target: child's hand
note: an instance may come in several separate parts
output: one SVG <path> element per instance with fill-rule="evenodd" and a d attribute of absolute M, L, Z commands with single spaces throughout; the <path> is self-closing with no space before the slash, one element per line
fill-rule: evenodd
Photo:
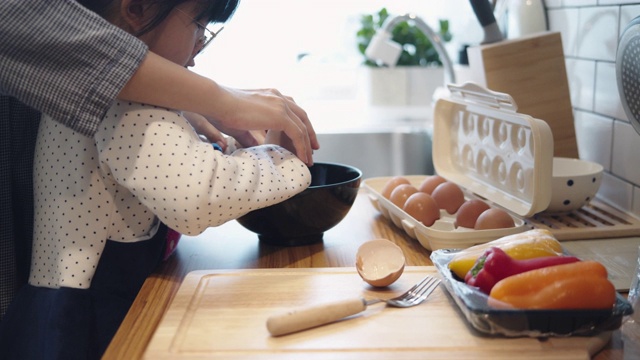
<path fill-rule="evenodd" d="M 267 131 L 259 130 L 252 130 L 250 132 L 254 139 L 260 144 L 264 144 L 269 143 L 266 141 Z"/>
<path fill-rule="evenodd" d="M 269 130 L 266 135 L 265 140 L 265 144 L 272 144 L 279 145 L 290 151 L 295 153 L 295 146 L 291 140 L 283 131 Z"/>
<path fill-rule="evenodd" d="M 222 149 L 223 153 L 227 147 L 227 142 L 224 135 L 215 127 L 202 115 L 190 112 L 183 112 L 183 116 L 188 120 L 191 125 L 200 136 L 204 136 L 209 142 L 218 144 Z"/>

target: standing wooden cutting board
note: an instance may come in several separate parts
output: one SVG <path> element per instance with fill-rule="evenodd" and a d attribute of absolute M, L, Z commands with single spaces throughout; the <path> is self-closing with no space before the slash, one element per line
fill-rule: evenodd
<path fill-rule="evenodd" d="M 454 358 L 493 359 L 586 359 L 603 347 L 610 337 L 610 332 L 597 337 L 552 338 L 544 341 L 533 338 L 508 338 L 483 336 L 471 329 L 441 285 L 423 305 L 406 309 L 386 308 L 382 305 L 375 305 L 353 318 L 302 332 L 275 338 L 268 334 L 265 323 L 269 316 L 298 307 L 356 296 L 372 297 L 376 295 L 390 297 L 405 290 L 427 274 L 437 274 L 434 267 L 408 267 L 400 279 L 388 289 L 374 291 L 359 278 L 354 268 L 233 270 L 229 271 L 200 271 L 191 273 L 187 276 L 155 333 L 145 353 L 145 359 L 274 359 L 450 359 Z"/>
<path fill-rule="evenodd" d="M 569 85 L 567 76 L 561 36 L 559 32 L 547 32 L 485 45 L 467 48 L 472 80 L 489 89 L 511 95 L 518 106 L 518 112 L 546 121 L 551 128 L 554 138 L 554 156 L 576 158 L 578 155 Z"/>

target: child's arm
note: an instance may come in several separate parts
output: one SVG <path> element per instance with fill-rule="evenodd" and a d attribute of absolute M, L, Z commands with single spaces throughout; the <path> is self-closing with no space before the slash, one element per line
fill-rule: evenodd
<path fill-rule="evenodd" d="M 229 220 L 235 219 L 253 210 L 278 203 L 302 191 L 310 185 L 311 176 L 307 166 L 288 150 L 276 145 L 265 145 L 236 150 L 232 155 L 226 155 L 216 150 L 208 143 L 201 140 L 184 117 L 178 113 L 140 105 L 127 105 L 123 103 L 110 110 L 95 137 L 103 172 L 125 187 L 166 224 L 177 231 L 186 234 L 198 234 L 208 227 L 219 225 Z"/>

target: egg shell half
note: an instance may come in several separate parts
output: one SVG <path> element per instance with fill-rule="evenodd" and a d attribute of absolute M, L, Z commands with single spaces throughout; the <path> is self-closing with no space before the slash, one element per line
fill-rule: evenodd
<path fill-rule="evenodd" d="M 390 285 L 396 281 L 402 274 L 405 266 L 405 257 L 401 248 L 389 240 L 383 239 L 375 239 L 363 243 L 358 249 L 356 256 L 356 268 L 358 273 L 363 280 L 374 287 L 385 287 Z"/>

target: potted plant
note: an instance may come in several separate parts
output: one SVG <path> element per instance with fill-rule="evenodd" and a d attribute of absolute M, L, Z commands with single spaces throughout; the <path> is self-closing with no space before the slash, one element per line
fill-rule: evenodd
<path fill-rule="evenodd" d="M 402 45 L 403 49 L 395 68 L 383 68 L 371 60 L 364 57 L 363 65 L 365 65 L 364 88 L 369 91 L 368 99 L 371 104 L 378 105 L 430 105 L 432 92 L 443 83 L 443 76 L 442 63 L 435 48 L 427 36 L 415 25 L 406 20 L 397 24 L 392 30 L 392 40 Z M 360 52 L 363 56 L 372 38 L 390 15 L 385 7 L 376 13 L 362 15 L 360 21 L 361 26 L 357 33 L 357 45 Z M 452 35 L 449 30 L 449 20 L 439 20 L 439 29 L 437 30 L 443 42 L 451 41 Z"/>

